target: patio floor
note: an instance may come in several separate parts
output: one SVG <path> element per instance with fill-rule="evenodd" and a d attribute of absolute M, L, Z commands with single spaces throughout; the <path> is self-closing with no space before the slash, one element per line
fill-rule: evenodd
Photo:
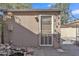
<path fill-rule="evenodd" d="M 60 52 L 56 49 L 55 49 L 52 47 L 44 47 L 34 48 L 34 56 L 79 56 L 79 47 L 76 46 L 68 42 L 63 43 L 61 44 L 62 50 L 65 52 Z"/>

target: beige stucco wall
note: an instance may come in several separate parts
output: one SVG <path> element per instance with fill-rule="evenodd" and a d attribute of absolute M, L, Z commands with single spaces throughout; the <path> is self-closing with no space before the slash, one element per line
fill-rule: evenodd
<path fill-rule="evenodd" d="M 14 16 L 15 21 L 13 23 L 14 29 L 11 35 L 11 39 L 16 46 L 20 47 L 31 46 L 35 47 L 39 46 L 38 42 L 39 44 L 38 31 L 38 23 L 35 18 L 35 15 L 15 15 L 15 18 Z"/>
<path fill-rule="evenodd" d="M 14 19 L 12 20 L 13 30 L 12 32 L 7 32 L 9 31 L 5 29 L 6 33 L 6 35 L 7 35 L 9 36 L 5 36 L 5 42 L 9 40 L 12 41 L 15 46 L 21 47 L 25 47 L 29 46 L 38 47 L 39 45 L 39 24 L 37 23 L 40 23 L 36 21 L 35 16 L 37 16 L 41 14 L 46 15 L 50 15 L 54 16 L 54 19 L 52 19 L 57 21 L 53 21 L 54 24 L 53 25 L 54 27 L 58 26 L 56 29 L 55 27 L 56 31 L 56 32 L 60 32 L 60 18 L 61 20 L 59 13 L 57 15 L 57 12 L 50 12 L 52 13 L 46 12 L 41 12 L 37 13 L 33 12 L 35 13 L 27 13 L 29 14 L 25 13 L 23 13 L 19 14 L 21 13 L 17 13 L 14 15 Z M 55 36 L 55 38 L 52 34 L 53 38 L 54 42 L 53 40 L 54 43 L 52 44 L 58 47 L 59 45 L 59 39 L 60 41 L 59 37 Z M 57 33 L 56 35 L 58 35 Z"/>
<path fill-rule="evenodd" d="M 15 15 L 15 22 L 19 24 L 25 28 L 31 31 L 36 34 L 38 34 L 38 29 L 39 31 L 38 27 L 39 23 L 36 21 L 35 16 L 36 15 Z"/>
<path fill-rule="evenodd" d="M 62 39 L 71 40 L 75 40 L 76 38 L 76 28 L 68 27 L 70 28 L 61 28 L 61 37 Z"/>

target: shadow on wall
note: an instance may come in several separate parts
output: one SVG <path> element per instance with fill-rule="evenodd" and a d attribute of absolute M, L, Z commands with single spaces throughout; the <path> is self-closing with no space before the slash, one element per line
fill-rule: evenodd
<path fill-rule="evenodd" d="M 11 40 L 14 42 L 12 43 L 19 47 L 26 47 L 24 46 L 29 47 L 30 46 L 37 47 L 39 42 L 37 41 L 39 41 L 38 38 L 38 34 L 36 34 L 29 30 L 23 26 L 19 24 L 17 22 L 16 23 L 14 19 L 13 22 L 12 22 L 14 27 L 13 31 L 11 35 Z"/>

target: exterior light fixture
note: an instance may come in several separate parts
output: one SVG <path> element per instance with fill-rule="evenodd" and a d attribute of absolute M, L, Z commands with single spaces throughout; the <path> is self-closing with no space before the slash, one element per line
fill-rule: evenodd
<path fill-rule="evenodd" d="M 36 21 L 39 22 L 38 16 L 35 16 Z"/>
<path fill-rule="evenodd" d="M 7 12 L 7 18 L 11 19 L 14 15 L 13 14 L 12 12 Z"/>

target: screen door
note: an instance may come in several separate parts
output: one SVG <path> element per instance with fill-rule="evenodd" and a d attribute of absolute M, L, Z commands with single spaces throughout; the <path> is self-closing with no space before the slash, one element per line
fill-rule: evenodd
<path fill-rule="evenodd" d="M 40 28 L 41 32 L 40 39 L 40 46 L 52 46 L 53 43 L 52 38 L 52 16 L 40 16 Z"/>

